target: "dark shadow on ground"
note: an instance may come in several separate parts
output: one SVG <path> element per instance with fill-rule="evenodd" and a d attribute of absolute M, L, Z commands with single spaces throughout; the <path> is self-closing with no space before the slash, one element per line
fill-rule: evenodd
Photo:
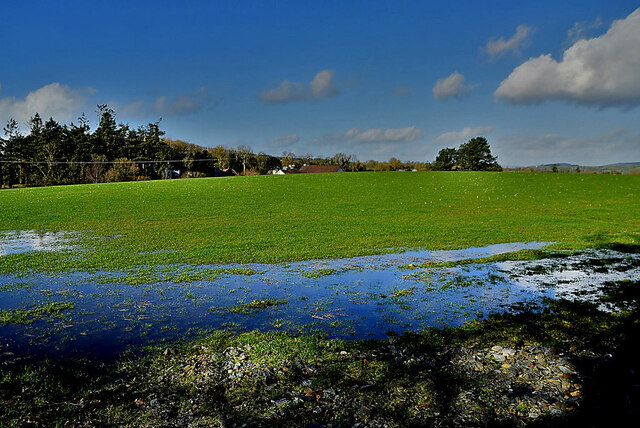
<path fill-rule="evenodd" d="M 607 284 L 607 301 L 626 304 L 627 312 L 615 315 L 598 311 L 594 305 L 550 300 L 545 306 L 497 316 L 459 328 L 407 334 L 389 341 L 328 341 L 322 338 L 299 338 L 282 333 L 253 333 L 243 336 L 221 334 L 215 339 L 202 341 L 206 349 L 190 344 L 152 351 L 146 356 L 126 355 L 113 362 L 100 364 L 87 360 L 33 360 L 24 356 L 4 355 L 0 364 L 0 425 L 41 426 L 70 424 L 74 426 L 129 425 L 183 426 L 187 424 L 221 426 L 306 426 L 328 424 L 347 426 L 360 422 L 365 426 L 382 423 L 398 426 L 615 426 L 640 418 L 640 355 L 637 345 L 640 341 L 640 281 Z M 457 369 L 450 363 L 460 349 L 485 349 L 497 344 L 515 349 L 541 344 L 554 355 L 563 356 L 576 367 L 582 386 L 581 402 L 575 411 L 529 418 L 525 412 L 507 416 L 490 403 L 500 401 L 501 397 L 492 397 L 490 387 L 484 400 L 471 400 L 466 404 L 459 402 L 465 391 L 481 391 L 488 380 Z M 532 395 L 533 386 L 520 385 L 511 392 L 512 398 Z M 237 381 L 229 381 L 230 369 L 250 374 Z M 239 366 L 229 369 L 221 361 L 238 362 Z M 228 357 L 229 349 L 240 349 L 239 354 Z M 265 349 L 265 353 L 250 351 L 256 348 Z"/>

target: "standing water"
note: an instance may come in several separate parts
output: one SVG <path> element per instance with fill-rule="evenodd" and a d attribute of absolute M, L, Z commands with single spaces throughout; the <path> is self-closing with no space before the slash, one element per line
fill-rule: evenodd
<path fill-rule="evenodd" d="M 537 304 L 543 297 L 594 300 L 603 296 L 609 283 L 635 280 L 640 277 L 640 255 L 596 250 L 544 260 L 490 263 L 441 263 L 488 257 L 507 252 L 544 247 L 548 243 L 512 243 L 450 251 L 417 251 L 333 260 L 317 260 L 283 264 L 264 264 L 197 266 L 180 265 L 145 267 L 133 272 L 113 272 L 12 275 L 0 276 L 0 307 L 3 313 L 0 328 L 1 352 L 18 352 L 95 355 L 105 357 L 113 356 L 128 347 L 195 337 L 215 328 L 235 331 L 279 329 L 296 333 L 322 333 L 329 337 L 374 338 L 432 327 L 459 326 L 468 321 L 511 310 L 512 305 Z M 18 248 L 16 235 L 5 234 L 0 246 L 6 254 Z M 57 235 L 40 234 L 31 250 L 43 249 L 41 243 Z M 62 234 L 56 246 L 64 248 L 68 235 Z M 426 261 L 434 268 L 420 268 Z M 611 306 L 602 309 L 616 310 Z"/>

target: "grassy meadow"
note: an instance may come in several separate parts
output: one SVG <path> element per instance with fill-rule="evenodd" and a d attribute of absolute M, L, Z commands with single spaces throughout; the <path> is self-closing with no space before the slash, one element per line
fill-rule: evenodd
<path fill-rule="evenodd" d="M 135 426 L 237 426 L 247 423 L 259 426 L 324 424 L 410 426 L 521 426 L 538 423 L 547 426 L 579 426 L 616 415 L 620 420 L 638 413 L 627 397 L 636 390 L 639 358 L 632 350 L 638 339 L 637 280 L 608 284 L 613 291 L 605 298 L 625 301 L 631 309 L 614 314 L 597 311 L 595 305 L 548 300 L 546 309 L 498 314 L 454 328 L 420 330 L 387 340 L 329 340 L 323 335 L 294 335 L 280 331 L 233 333 L 223 328 L 195 341 L 159 341 L 155 347 L 123 354 L 109 364 L 54 355 L 31 359 L 1 342 L 3 375 L 0 381 L 0 426 L 46 425 Z M 132 286 L 153 282 L 156 272 L 142 265 L 269 262 L 364 255 L 405 248 L 449 249 L 517 241 L 547 241 L 568 249 L 619 245 L 631 254 L 640 248 L 640 176 L 533 173 L 434 172 L 422 173 L 394 172 L 387 173 L 311 174 L 138 182 L 0 190 L 0 231 L 82 231 L 77 250 L 12 254 L 0 257 L 0 273 L 28 274 L 30 270 L 45 272 L 141 269 L 142 276 L 119 276 L 115 280 Z M 483 360 L 496 379 L 450 364 L 461 348 L 470 355 L 504 345 L 519 350 L 551 349 L 570 358 L 580 374 L 592 380 L 578 385 L 552 412 L 550 406 L 536 414 L 526 406 L 543 396 L 530 394 L 537 384 L 533 381 L 507 379 L 510 390 L 503 386 L 499 362 Z M 40 299 L 46 288 L 34 290 L 34 305 L 0 312 L 0 326 L 49 324 L 52 331 L 72 326 L 73 302 Z M 287 305 L 287 300 L 264 299 L 236 303 L 227 311 L 245 316 L 272 306 Z M 536 250 L 455 262 L 461 264 L 533 257 L 545 253 Z M 250 275 L 256 272 L 248 267 L 214 267 L 196 279 L 211 279 L 224 272 Z M 162 265 L 164 281 L 192 280 L 192 273 Z M 16 279 L 6 283 L 6 293 L 26 286 Z M 331 269 L 318 269 L 304 276 L 311 278 L 334 273 Z M 145 318 L 140 327 L 141 344 L 152 321 Z M 423 268 L 449 265 L 426 262 Z M 571 408 L 570 400 L 584 405 Z M 56 282 L 65 275 L 50 275 Z"/>
<path fill-rule="evenodd" d="M 373 254 L 399 248 L 449 249 L 517 241 L 552 241 L 565 248 L 578 248 L 615 243 L 638 243 L 640 235 L 640 177 L 624 175 L 458 172 L 311 174 L 134 182 L 0 190 L 0 230 L 83 231 L 82 256 L 72 252 L 42 252 L 15 254 L 0 258 L 0 271 L 92 269 L 124 268 L 143 264 L 184 263 L 276 262 Z"/>

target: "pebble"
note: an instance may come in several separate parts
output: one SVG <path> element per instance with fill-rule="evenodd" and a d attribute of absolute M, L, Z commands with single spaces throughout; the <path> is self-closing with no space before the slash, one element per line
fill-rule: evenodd
<path fill-rule="evenodd" d="M 456 350 L 451 360 L 452 370 L 466 372 L 471 377 L 482 379 L 482 388 L 465 390 L 464 399 L 459 399 L 459 407 L 471 411 L 484 403 L 491 403 L 492 408 L 506 421 L 518 414 L 521 419 L 536 420 L 545 415 L 557 416 L 575 407 L 580 396 L 580 384 L 573 380 L 579 378 L 577 371 L 562 355 L 552 353 L 549 349 L 539 346 L 521 346 L 518 350 L 496 345 L 486 349 L 477 349 L 461 347 Z M 518 406 L 523 406 L 528 410 L 523 414 L 517 411 Z M 501 363 L 498 370 L 495 362 Z"/>
<path fill-rule="evenodd" d="M 275 403 L 275 406 L 278 407 L 282 407 L 290 403 L 290 400 L 284 398 L 279 400 L 278 399 Z"/>
<path fill-rule="evenodd" d="M 551 406 L 550 405 L 549 410 L 550 415 L 554 416 L 558 416 L 562 414 L 562 410 L 557 407 L 553 406 Z"/>

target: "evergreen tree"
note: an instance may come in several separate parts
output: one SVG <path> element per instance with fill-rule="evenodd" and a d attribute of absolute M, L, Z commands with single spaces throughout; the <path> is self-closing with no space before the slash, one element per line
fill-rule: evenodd
<path fill-rule="evenodd" d="M 28 173 L 27 163 L 20 163 L 26 160 L 30 153 L 28 139 L 20 133 L 17 122 L 13 119 L 10 119 L 6 127 L 3 129 L 7 140 L 5 140 L 4 157 L 6 161 L 10 161 L 4 172 L 6 178 L 5 182 L 10 185 L 17 184 L 26 184 Z"/>
<path fill-rule="evenodd" d="M 491 149 L 485 137 L 476 137 L 461 145 L 457 152 L 457 163 L 460 169 L 464 170 L 479 171 L 501 171 L 502 167 L 497 162 L 497 158 L 491 155 Z"/>
<path fill-rule="evenodd" d="M 453 169 L 457 162 L 458 154 L 455 148 L 445 148 L 441 149 L 432 165 L 432 168 L 437 171 L 449 171 Z"/>
<path fill-rule="evenodd" d="M 63 168 L 58 168 L 57 161 L 63 161 L 68 160 L 64 135 L 65 131 L 52 117 L 44 125 L 38 142 L 37 153 L 37 160 L 46 162 L 46 167 L 38 164 L 38 168 L 43 175 L 45 184 L 53 184 L 59 181 L 61 177 L 57 176 L 57 172 Z"/>
<path fill-rule="evenodd" d="M 99 123 L 96 129 L 92 135 L 93 145 L 92 155 L 104 155 L 109 162 L 116 158 L 121 147 L 123 146 L 121 136 L 116 125 L 115 112 L 105 104 L 98 105 Z"/>

